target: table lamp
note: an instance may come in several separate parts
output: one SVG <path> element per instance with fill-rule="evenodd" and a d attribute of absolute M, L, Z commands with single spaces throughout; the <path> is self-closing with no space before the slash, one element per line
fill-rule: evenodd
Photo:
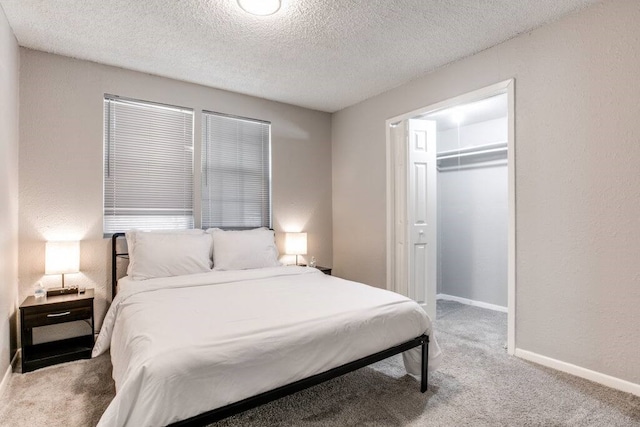
<path fill-rule="evenodd" d="M 301 232 L 291 233 L 289 232 L 285 234 L 285 250 L 286 254 L 291 255 L 296 255 L 296 265 L 298 265 L 298 255 L 307 255 L 307 233 Z"/>
<path fill-rule="evenodd" d="M 70 294 L 78 293 L 78 287 L 64 287 L 64 274 L 79 273 L 79 241 L 51 241 L 46 242 L 45 265 L 45 274 L 49 275 L 54 274 L 62 274 L 62 286 L 58 288 L 51 288 L 47 289 L 47 296 Z"/>

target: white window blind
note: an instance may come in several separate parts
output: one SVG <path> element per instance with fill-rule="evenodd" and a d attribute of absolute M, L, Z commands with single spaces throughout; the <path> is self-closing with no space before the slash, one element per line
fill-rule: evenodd
<path fill-rule="evenodd" d="M 132 228 L 159 229 L 193 228 L 193 110 L 113 97 L 106 95 L 104 101 L 104 233 L 122 232 Z"/>
<path fill-rule="evenodd" d="M 238 228 L 271 227 L 270 123 L 266 122 L 224 115 L 203 111 L 202 128 L 202 228 L 217 227 Z"/>

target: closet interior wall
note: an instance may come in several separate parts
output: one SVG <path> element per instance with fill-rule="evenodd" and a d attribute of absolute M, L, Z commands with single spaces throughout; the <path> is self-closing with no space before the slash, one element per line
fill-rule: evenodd
<path fill-rule="evenodd" d="M 438 176 L 438 293 L 503 307 L 507 308 L 508 193 L 507 189 L 508 181 L 505 143 L 505 148 L 496 150 L 489 154 L 476 154 L 448 157 L 446 161 L 439 161 Z M 438 126 L 437 143 L 437 153 L 443 153 L 473 147 L 507 142 L 507 116 L 477 123 L 446 128 Z"/>

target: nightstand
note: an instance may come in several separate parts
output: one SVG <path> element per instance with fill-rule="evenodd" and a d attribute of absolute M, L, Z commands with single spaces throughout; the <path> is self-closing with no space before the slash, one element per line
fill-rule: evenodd
<path fill-rule="evenodd" d="M 36 298 L 32 296 L 27 297 L 19 308 L 20 312 L 22 351 L 22 372 L 24 373 L 50 365 L 85 358 L 90 358 L 94 343 L 94 289 L 88 289 L 82 294 L 74 294 Z M 91 328 L 90 334 L 83 335 L 71 338 L 37 344 L 33 344 L 33 328 L 76 321 L 86 320 Z"/>
<path fill-rule="evenodd" d="M 319 270 L 325 274 L 330 275 L 332 274 L 332 268 L 323 267 L 319 266 L 314 267 Z"/>

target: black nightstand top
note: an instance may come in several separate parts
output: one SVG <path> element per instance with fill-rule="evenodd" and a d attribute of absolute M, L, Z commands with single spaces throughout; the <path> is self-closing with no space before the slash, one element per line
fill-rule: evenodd
<path fill-rule="evenodd" d="M 319 266 L 314 267 L 319 270 L 325 274 L 330 275 L 331 275 L 332 271 L 332 268 L 325 267 Z"/>
<path fill-rule="evenodd" d="M 32 307 L 43 306 L 51 304 L 56 304 L 66 302 L 72 302 L 77 301 L 94 299 L 94 289 L 86 289 L 83 294 L 72 294 L 53 296 L 38 298 L 32 295 L 26 298 L 22 304 L 20 305 L 20 309 Z"/>

